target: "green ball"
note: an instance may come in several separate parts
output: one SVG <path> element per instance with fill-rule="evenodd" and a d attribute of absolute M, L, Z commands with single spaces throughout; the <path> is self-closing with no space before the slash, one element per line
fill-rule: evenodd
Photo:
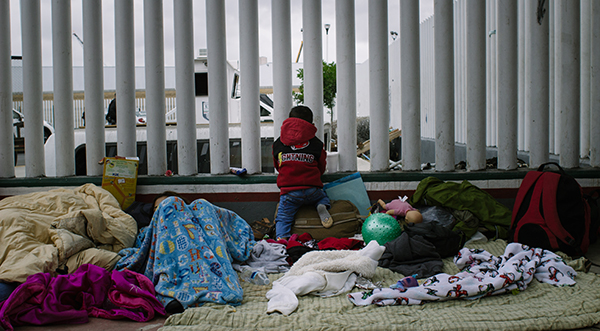
<path fill-rule="evenodd" d="M 367 244 L 372 240 L 376 240 L 380 246 L 400 236 L 402 229 L 399 223 L 393 216 L 383 213 L 376 213 L 369 216 L 362 225 L 362 234 L 365 244 Z"/>

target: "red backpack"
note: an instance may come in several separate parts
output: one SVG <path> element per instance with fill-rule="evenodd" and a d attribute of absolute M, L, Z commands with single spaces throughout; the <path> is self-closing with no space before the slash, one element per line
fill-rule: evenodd
<path fill-rule="evenodd" d="M 586 253 L 589 247 L 590 225 L 590 206 L 583 196 L 581 187 L 573 177 L 567 174 L 557 163 L 551 162 L 540 165 L 539 170 L 528 172 L 520 185 L 512 212 L 511 226 L 509 231 L 510 241 L 522 243 L 531 247 L 563 252 L 571 256 L 580 256 Z M 544 171 L 544 168 L 551 164 L 555 165 L 559 171 Z"/>

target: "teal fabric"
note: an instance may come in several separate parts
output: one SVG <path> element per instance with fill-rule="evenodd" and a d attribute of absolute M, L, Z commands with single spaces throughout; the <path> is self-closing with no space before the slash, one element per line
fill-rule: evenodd
<path fill-rule="evenodd" d="M 144 274 L 154 283 L 158 298 L 165 306 L 175 298 L 185 307 L 199 306 L 206 302 L 235 305 L 239 305 L 243 297 L 243 292 L 237 273 L 232 266 L 232 260 L 245 261 L 250 255 L 255 244 L 252 231 L 247 222 L 233 212 L 216 206 L 202 199 L 197 200 L 188 205 L 178 197 L 169 197 L 162 202 L 154 214 L 150 224 L 140 235 L 139 248 L 127 248 L 118 253 L 124 257 L 116 264 L 116 269 L 127 269 Z"/>
<path fill-rule="evenodd" d="M 467 239 L 476 233 L 478 227 L 485 227 L 488 231 L 497 232 L 497 239 L 508 239 L 508 230 L 511 223 L 512 211 L 500 203 L 488 193 L 473 185 L 466 180 L 461 183 L 449 182 L 445 182 L 435 177 L 427 177 L 420 182 L 415 192 L 409 200 L 410 205 L 417 207 L 420 205 L 441 206 L 457 210 L 464 210 L 469 211 L 479 219 L 479 224 L 475 227 L 460 220 L 455 226 L 453 230 L 459 230 L 465 233 Z"/>

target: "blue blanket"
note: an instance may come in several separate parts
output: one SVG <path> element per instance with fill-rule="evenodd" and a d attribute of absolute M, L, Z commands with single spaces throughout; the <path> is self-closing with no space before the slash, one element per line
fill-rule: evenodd
<path fill-rule="evenodd" d="M 160 204 L 149 225 L 139 236 L 135 247 L 121 250 L 122 259 L 116 265 L 116 269 L 126 269 L 142 273 L 154 283 L 158 299 L 165 305 L 176 298 L 184 307 L 200 306 L 205 302 L 238 305 L 242 302 L 243 292 L 236 272 L 232 266 L 232 260 L 245 261 L 250 255 L 255 244 L 250 226 L 246 221 L 233 212 L 216 206 L 200 198 L 188 205 L 182 200 L 176 197 L 169 197 Z"/>

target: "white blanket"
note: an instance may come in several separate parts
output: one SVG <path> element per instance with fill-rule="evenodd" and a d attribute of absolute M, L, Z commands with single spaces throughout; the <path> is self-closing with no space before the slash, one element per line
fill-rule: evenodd
<path fill-rule="evenodd" d="M 343 293 L 349 292 L 354 286 L 358 275 L 369 278 L 375 274 L 379 258 L 383 254 L 385 247 L 380 245 L 375 241 L 371 241 L 366 247 L 359 251 L 342 250 L 338 251 L 313 251 L 305 254 L 297 261 L 285 275 L 273 283 L 273 288 L 265 295 L 269 300 L 267 308 L 267 313 L 279 312 L 285 315 L 291 314 L 298 306 L 298 296 L 309 294 L 318 295 L 324 297 L 334 296 Z"/>
<path fill-rule="evenodd" d="M 461 271 L 455 275 L 451 275 L 443 273 L 427 278 L 420 286 L 403 289 L 379 288 L 371 291 L 352 293 L 348 295 L 349 300 L 356 305 L 414 305 L 432 301 L 441 301 L 456 298 L 472 299 L 509 292 L 516 293 L 525 290 L 534 277 L 539 281 L 557 286 L 570 286 L 576 283 L 574 279 L 577 274 L 574 269 L 564 263 L 561 257 L 549 251 L 538 248 L 533 248 L 517 243 L 512 243 L 507 245 L 505 252 L 502 256 L 496 257 L 483 250 L 463 248 L 453 260 Z"/>

